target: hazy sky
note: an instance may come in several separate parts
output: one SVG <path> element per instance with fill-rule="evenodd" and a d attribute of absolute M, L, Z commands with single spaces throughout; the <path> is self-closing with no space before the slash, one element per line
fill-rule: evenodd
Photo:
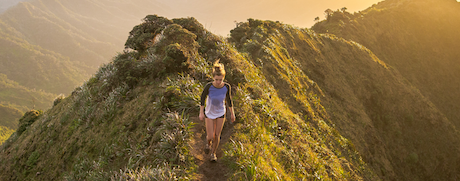
<path fill-rule="evenodd" d="M 159 7 L 170 7 L 160 11 L 154 9 L 148 14 L 157 14 L 168 18 L 189 17 L 195 17 L 209 30 L 214 33 L 225 36 L 229 34 L 231 29 L 235 27 L 234 21 L 240 22 L 245 21 L 249 18 L 278 21 L 288 24 L 294 25 L 298 27 L 305 27 L 310 28 L 314 23 L 314 18 L 317 17 L 324 20 L 324 11 L 329 8 L 333 10 L 341 9 L 346 6 L 349 12 L 353 12 L 363 10 L 383 0 L 155 0 L 166 6 Z M 28 1 L 26 0 L 0 0 L 0 10 L 15 4 L 19 1 Z M 138 19 L 139 23 L 143 17 Z M 158 13 L 167 11 L 165 13 Z"/>
<path fill-rule="evenodd" d="M 329 8 L 333 10 L 341 9 L 346 6 L 349 12 L 353 12 L 363 10 L 383 0 L 157 0 L 172 8 L 167 14 L 159 14 L 169 18 L 186 17 L 195 17 L 209 30 L 215 33 L 225 36 L 235 27 L 234 21 L 245 21 L 249 18 L 278 21 L 288 24 L 294 25 L 298 27 L 306 27 L 310 28 L 314 23 L 314 18 L 317 17 L 324 20 L 324 11 Z"/>

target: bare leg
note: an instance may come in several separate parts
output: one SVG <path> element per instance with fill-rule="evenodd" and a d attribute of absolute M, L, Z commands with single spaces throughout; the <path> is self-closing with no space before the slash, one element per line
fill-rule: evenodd
<path fill-rule="evenodd" d="M 209 145 L 214 138 L 214 134 L 215 136 L 214 131 L 215 131 L 214 127 L 214 123 L 215 121 L 211 119 L 207 118 L 205 118 L 206 125 L 207 141 L 207 142 Z"/>
<path fill-rule="evenodd" d="M 217 119 L 214 123 L 215 132 L 215 136 L 213 142 L 211 153 L 212 153 L 216 154 L 217 148 L 219 144 L 220 140 L 221 131 L 222 131 L 225 119 L 226 118 L 217 118 Z"/>

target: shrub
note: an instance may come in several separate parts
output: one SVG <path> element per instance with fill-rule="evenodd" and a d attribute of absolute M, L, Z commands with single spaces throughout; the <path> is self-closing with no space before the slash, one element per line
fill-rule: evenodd
<path fill-rule="evenodd" d="M 32 110 L 30 111 L 25 113 L 23 117 L 19 120 L 19 127 L 17 131 L 17 135 L 19 136 L 32 124 L 44 113 L 40 110 Z"/>
<path fill-rule="evenodd" d="M 63 94 L 59 94 L 61 95 L 58 95 L 58 98 L 57 96 L 53 102 L 53 107 L 60 103 L 64 98 L 65 100 L 65 96 Z"/>
<path fill-rule="evenodd" d="M 172 21 L 166 18 L 155 15 L 148 15 L 143 19 L 143 23 L 134 27 L 132 31 L 129 34 L 129 36 L 125 44 L 125 48 L 130 48 L 138 51 L 141 52 L 145 51 L 147 49 L 149 41 L 152 41 L 157 34 L 161 33 L 161 32 L 164 28 L 166 26 L 173 23 Z"/>
<path fill-rule="evenodd" d="M 125 171 L 120 170 L 120 172 L 114 172 L 114 174 L 111 178 L 111 180 L 115 181 L 117 180 L 121 181 L 130 180 L 159 180 L 157 181 L 166 180 L 189 180 L 189 178 L 179 175 L 184 175 L 184 171 L 181 169 L 177 169 L 174 167 L 166 163 L 162 164 L 164 165 L 159 165 L 155 168 L 151 167 L 143 167 L 139 169 L 133 170 L 134 169 L 129 169 Z"/>
<path fill-rule="evenodd" d="M 172 21 L 177 24 L 181 25 L 182 27 L 195 34 L 196 35 L 201 35 L 206 31 L 201 23 L 198 22 L 195 18 L 191 17 L 189 18 L 183 18 L 173 19 Z"/>
<path fill-rule="evenodd" d="M 177 43 L 173 43 L 175 44 L 171 44 L 166 47 L 165 52 L 166 56 L 163 60 L 163 62 L 165 66 L 166 72 L 170 73 L 171 72 L 181 72 L 185 71 L 189 69 L 190 65 L 187 61 L 187 57 L 184 54 L 181 49 L 181 46 Z"/>
<path fill-rule="evenodd" d="M 33 151 L 35 152 L 31 152 L 33 153 L 29 156 L 27 161 L 26 164 L 29 167 L 31 167 L 35 165 L 37 161 L 40 156 L 40 155 L 37 151 Z"/>
<path fill-rule="evenodd" d="M 188 150 L 190 149 L 189 141 L 191 137 L 192 133 L 190 131 L 193 124 L 184 114 L 180 115 L 177 113 L 167 113 L 164 118 L 162 127 L 163 127 L 165 131 L 163 134 L 158 147 L 155 150 L 156 155 L 162 159 L 171 163 L 175 164 L 188 163 L 192 159 L 190 154 Z"/>
<path fill-rule="evenodd" d="M 200 94 L 202 89 L 201 85 L 188 75 L 189 76 L 179 75 L 178 74 L 177 78 L 172 79 L 168 78 L 165 86 L 164 86 L 166 90 L 163 96 L 162 104 L 164 108 L 172 109 L 180 111 L 198 111 L 200 103 Z"/>

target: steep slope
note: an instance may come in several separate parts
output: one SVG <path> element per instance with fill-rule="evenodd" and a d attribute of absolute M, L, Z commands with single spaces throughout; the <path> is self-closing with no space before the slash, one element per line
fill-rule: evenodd
<path fill-rule="evenodd" d="M 14 121 L 17 117 L 21 117 L 23 114 L 23 112 L 13 107 L 8 105 L 0 104 L 0 114 L 3 116 L 0 119 L 1 126 L 13 130 L 17 129 L 17 125 Z M 4 140 L 0 140 L 0 142 L 2 142 L 6 140 L 5 138 Z"/>
<path fill-rule="evenodd" d="M 21 116 L 14 111 L 10 111 L 18 109 L 22 111 L 27 111 L 31 109 L 48 109 L 52 103 L 53 98 L 60 93 L 70 93 L 80 82 L 84 81 L 88 74 L 85 70 L 87 66 L 72 62 L 58 54 L 53 52 L 31 44 L 20 38 L 21 34 L 0 20 L 0 54 L 0 102 L 3 106 L 11 108 L 7 116 L 2 115 L 0 119 L 0 126 L 5 126 L 11 129 L 16 129 L 17 121 Z"/>
<path fill-rule="evenodd" d="M 398 72 L 381 61 L 369 50 L 357 43 L 326 34 L 317 34 L 309 30 L 299 29 L 269 21 L 249 20 L 249 23 L 242 23 L 232 31 L 230 40 L 235 43 L 239 50 L 247 53 L 252 60 L 274 86 L 281 98 L 296 112 L 303 113 L 307 110 L 318 110 L 318 114 L 308 115 L 309 119 L 320 119 L 337 130 L 352 141 L 358 152 L 379 177 L 384 180 L 450 180 L 460 178 L 458 174 L 460 159 L 457 153 L 459 149 L 459 134 L 450 121 L 446 119 L 444 115 L 404 79 Z M 311 89 L 321 88 L 320 92 L 311 93 Z M 316 106 L 315 102 L 322 102 Z"/>
<path fill-rule="evenodd" d="M 15 122 L 15 120 L 23 115 L 23 113 L 17 109 L 16 109 L 12 107 L 1 104 L 0 105 L 0 115 L 2 115 L 0 119 L 0 145 L 7 140 L 17 127 L 17 122 Z"/>
<path fill-rule="evenodd" d="M 17 83 L 8 79 L 5 75 L 0 73 L 0 125 L 3 129 L 0 132 L 3 135 L 0 139 L 0 144 L 4 142 L 9 136 L 12 132 L 7 130 L 13 130 L 17 129 L 18 119 L 22 116 L 24 112 L 34 108 L 38 109 L 42 109 L 49 108 L 53 100 L 57 96 L 49 93 L 46 93 L 42 91 L 30 90 L 25 87 L 21 86 Z"/>
<path fill-rule="evenodd" d="M 156 10 L 158 12 L 162 12 L 163 7 L 154 1 L 140 0 L 133 1 L 93 0 L 82 1 L 66 0 L 57 1 L 51 0 L 33 0 L 25 2 L 21 2 L 0 15 L 0 63 L 0 73 L 5 75 L 12 81 L 16 82 L 23 87 L 14 97 L 9 97 L 10 93 L 0 89 L 0 102 L 10 102 L 10 100 L 20 98 L 29 100 L 10 103 L 24 111 L 31 110 L 33 106 L 28 95 L 20 95 L 25 89 L 38 90 L 54 94 L 69 94 L 76 87 L 80 85 L 94 73 L 101 64 L 107 62 L 123 47 L 127 33 L 148 11 Z M 36 105 L 35 109 L 48 109 L 52 101 L 48 101 L 44 107 L 42 103 Z M 18 1 L 5 0 L 0 2 L 0 6 L 19 3 Z M 12 118 L 9 122 L 14 122 L 21 116 Z"/>
<path fill-rule="evenodd" d="M 150 10 L 155 9 L 160 12 L 162 11 L 159 5 L 153 1 L 140 0 L 136 1 L 130 1 L 88 0 L 82 1 L 64 0 L 60 1 L 48 0 L 34 0 L 29 2 L 22 2 L 3 13 L 0 17 L 4 22 L 20 32 L 25 40 L 33 44 L 58 53 L 70 58 L 71 61 L 81 62 L 94 68 L 89 72 L 93 73 L 101 64 L 110 60 L 123 45 L 127 32 Z"/>
<path fill-rule="evenodd" d="M 209 72 L 213 61 L 219 57 L 227 66 L 227 79 L 233 86 L 235 106 L 239 123 L 233 126 L 233 134 L 224 134 L 229 143 L 222 146 L 223 154 L 219 164 L 229 170 L 224 177 L 231 179 L 279 179 L 286 180 L 309 179 L 345 179 L 358 180 L 375 178 L 351 143 L 337 131 L 319 118 L 312 118 L 308 121 L 307 115 L 320 115 L 322 110 L 305 110 L 305 113 L 294 113 L 284 101 L 279 98 L 275 89 L 255 66 L 223 39 L 208 32 L 194 18 L 169 20 L 158 16 L 147 16 L 142 24 L 133 28 L 126 45 L 136 51 L 126 51 L 115 58 L 113 62 L 101 67 L 97 73 L 68 97 L 44 113 L 33 111 L 26 113 L 20 121 L 20 129 L 4 144 L 0 155 L 2 162 L 0 169 L 2 173 L 1 179 L 11 180 L 34 179 L 118 179 L 123 180 L 129 178 L 187 179 L 204 178 L 198 164 L 199 155 L 190 148 L 193 123 L 188 117 L 198 115 L 199 96 L 203 86 L 209 79 Z M 203 142 L 198 137 L 192 142 Z M 313 100 L 305 100 L 313 105 Z M 321 106 L 316 100 L 314 105 Z M 312 92 L 320 91 L 317 87 Z"/>
<path fill-rule="evenodd" d="M 4 74 L 0 74 L 0 100 L 2 100 L 1 104 L 9 105 L 14 108 L 23 111 L 27 111 L 34 108 L 41 109 L 47 108 L 51 106 L 53 99 L 57 97 L 57 95 L 48 93 L 41 91 L 27 89 L 26 87 L 21 86 L 17 83 L 8 79 Z M 14 128 L 16 127 L 11 127 Z"/>
<path fill-rule="evenodd" d="M 0 145 L 10 137 L 10 135 L 14 133 L 14 129 L 11 129 L 7 127 L 0 126 Z M 2 109 L 1 107 L 0 109 Z"/>
<path fill-rule="evenodd" d="M 56 53 L 31 44 L 23 39 L 20 38 L 20 33 L 4 23 L 0 21 L 0 45 L 2 48 L 0 51 L 0 72 L 5 75 L 10 79 L 30 89 L 36 89 L 57 94 L 62 93 L 69 93 L 81 82 L 90 75 L 85 71 L 88 67 L 81 64 L 71 62 L 66 58 Z"/>
<path fill-rule="evenodd" d="M 460 47 L 460 36 L 457 31 L 460 27 L 460 3 L 454 0 L 387 0 L 354 15 L 346 12 L 335 12 L 326 20 L 316 24 L 311 28 L 320 33 L 328 32 L 344 38 L 358 42 L 373 51 L 380 59 L 396 69 L 426 97 L 438 107 L 444 115 L 458 127 L 460 126 L 460 103 L 460 96 L 457 92 L 460 88 L 460 61 L 458 61 L 460 54 L 457 47 Z"/>

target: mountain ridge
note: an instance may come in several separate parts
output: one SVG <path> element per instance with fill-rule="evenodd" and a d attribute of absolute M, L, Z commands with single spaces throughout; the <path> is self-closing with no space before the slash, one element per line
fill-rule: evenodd
<path fill-rule="evenodd" d="M 229 137 L 229 142 L 221 147 L 223 156 L 219 159 L 230 172 L 225 176 L 229 179 L 252 179 L 256 180 L 276 178 L 286 180 L 309 179 L 366 180 L 413 180 L 426 179 L 441 180 L 457 178 L 458 158 L 453 156 L 458 150 L 459 133 L 449 120 L 394 69 L 382 61 L 368 49 L 357 43 L 328 34 L 318 34 L 310 30 L 297 28 L 277 22 L 250 19 L 237 25 L 227 40 L 212 34 L 193 18 L 168 19 L 155 15 L 149 15 L 131 31 L 126 44 L 127 50 L 115 57 L 112 62 L 101 67 L 96 74 L 66 98 L 56 102 L 52 108 L 42 113 L 35 111 L 26 113 L 19 126 L 24 130 L 17 132 L 2 146 L 0 171 L 4 174 L 1 179 L 122 179 L 133 178 L 190 179 L 199 178 L 202 173 L 197 164 L 200 156 L 190 148 L 193 142 L 203 142 L 198 134 L 190 132 L 194 127 L 192 119 L 198 114 L 199 96 L 203 85 L 209 81 L 212 61 L 219 58 L 226 66 L 226 79 L 232 86 L 235 109 L 238 122 L 232 126 L 233 133 Z M 416 103 L 419 107 L 411 107 L 412 103 Z"/>
<path fill-rule="evenodd" d="M 387 0 L 359 13 L 351 14 L 344 11 L 336 11 L 326 20 L 318 23 L 310 30 L 276 22 L 250 19 L 246 22 L 240 22 L 227 38 L 214 35 L 194 18 L 169 19 L 156 15 L 148 15 L 129 32 L 124 50 L 103 66 L 90 78 L 65 98 L 57 98 L 50 109 L 44 111 L 26 110 L 19 122 L 18 129 L 0 148 L 2 180 L 58 179 L 75 180 L 117 180 L 157 178 L 161 180 L 212 178 L 202 160 L 207 158 L 196 146 L 203 145 L 203 124 L 197 121 L 200 92 L 209 79 L 213 61 L 219 58 L 226 66 L 226 80 L 232 87 L 237 123 L 225 126 L 224 144 L 220 147 L 218 168 L 226 170 L 225 178 L 233 180 L 263 180 L 268 179 L 291 180 L 452 180 L 460 178 L 460 157 L 456 154 L 459 150 L 460 135 L 447 109 L 432 101 L 432 94 L 413 81 L 424 77 L 419 74 L 409 75 L 394 62 L 431 47 L 422 45 L 425 40 L 397 43 L 399 41 L 429 34 L 431 29 L 413 33 L 389 34 L 382 31 L 372 31 L 374 26 L 385 27 L 376 17 L 396 17 L 407 10 L 393 11 L 395 7 L 424 7 L 416 2 L 432 2 L 428 0 L 412 1 L 399 1 Z M 408 59 L 408 64 L 421 60 L 414 68 L 436 65 L 419 55 L 414 59 Z M 378 44 L 380 42 L 404 47 L 408 54 L 397 54 L 395 48 Z M 9 80 L 10 76 L 0 75 L 5 84 L 20 89 L 19 83 Z M 27 36 L 6 28 L 20 42 L 25 40 L 17 37 Z M 432 48 L 429 52 L 437 52 L 443 49 Z M 456 57 L 454 52 L 444 57 Z M 401 27 L 393 27 L 392 31 L 398 31 Z"/>
<path fill-rule="evenodd" d="M 324 112 L 318 116 L 323 118 L 329 125 L 333 125 L 346 137 L 351 140 L 364 159 L 380 178 L 387 180 L 400 179 L 404 180 L 446 179 L 458 177 L 455 171 L 458 167 L 459 158 L 454 156 L 459 136 L 458 132 L 453 124 L 426 98 L 403 77 L 399 72 L 382 61 L 368 49 L 358 43 L 328 34 L 317 34 L 311 30 L 291 31 L 286 27 L 278 28 L 275 22 L 254 20 L 250 19 L 248 23 L 241 24 L 232 31 L 231 41 L 235 42 L 240 51 L 246 52 L 252 57 L 255 64 L 262 69 L 265 75 L 272 75 L 266 78 L 274 84 L 281 97 L 295 107 L 305 105 L 300 97 L 309 94 L 303 91 L 303 82 L 312 82 L 321 90 L 313 100 L 320 99 Z M 438 140 L 437 151 L 430 146 L 425 147 L 419 142 L 428 142 L 432 144 Z M 317 106 L 313 105 L 300 108 L 300 112 Z M 433 171 L 441 166 L 446 170 L 442 172 Z M 452 159 L 446 167 L 447 159 Z M 282 82 L 291 82 L 290 86 Z M 426 155 L 423 158 L 415 155 Z M 290 63 L 292 68 L 286 68 Z M 292 103 L 297 99 L 298 104 Z M 416 103 L 417 107 L 411 106 Z"/>
<path fill-rule="evenodd" d="M 121 0 L 117 1 L 81 1 L 77 2 L 68 0 L 59 1 L 45 0 L 34 0 L 30 1 L 15 1 L 16 5 L 0 14 L 0 44 L 3 48 L 0 52 L 1 65 L 0 73 L 4 74 L 11 80 L 30 90 L 39 90 L 56 95 L 61 94 L 67 95 L 87 79 L 104 63 L 110 61 L 117 51 L 121 51 L 129 31 L 149 10 L 156 9 L 160 13 L 162 5 L 153 1 L 140 0 L 126 2 Z M 48 109 L 53 102 L 53 98 L 48 98 L 48 103 L 35 106 L 28 103 L 18 105 L 18 102 L 4 104 L 16 107 L 20 107 L 23 112 L 32 109 Z M 0 101 L 7 102 L 10 98 L 3 96 Z M 0 90 L 0 94 L 11 95 L 5 90 Z M 19 116 L 11 120 L 17 122 Z M 9 3 L 14 1 L 2 1 L 2 3 Z M 5 126 L 1 120 L 0 125 Z M 23 111 L 22 107 L 28 107 Z M 25 94 L 21 97 L 30 96 Z"/>
<path fill-rule="evenodd" d="M 454 92 L 460 88 L 456 82 L 460 82 L 459 76 L 459 64 L 457 60 L 460 55 L 456 49 L 460 38 L 456 32 L 460 25 L 460 16 L 456 13 L 460 6 L 459 2 L 452 0 L 433 1 L 429 0 L 400 1 L 392 0 L 385 0 L 359 13 L 351 14 L 347 12 L 336 11 L 329 18 L 314 25 L 312 29 L 320 33 L 330 33 L 360 43 L 373 51 L 378 57 L 391 66 L 399 70 L 402 75 L 426 97 L 432 102 L 458 127 L 460 115 L 455 110 L 460 109 L 458 102 L 460 98 Z"/>

